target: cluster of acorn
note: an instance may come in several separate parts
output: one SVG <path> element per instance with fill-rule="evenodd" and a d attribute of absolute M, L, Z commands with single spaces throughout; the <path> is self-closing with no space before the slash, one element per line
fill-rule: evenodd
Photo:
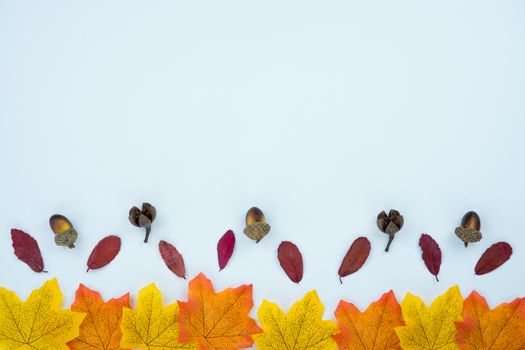
<path fill-rule="evenodd" d="M 43 262 L 37 242 L 32 236 L 18 229 L 12 229 L 13 247 L 18 258 L 27 263 L 35 272 L 45 272 Z M 299 283 L 303 276 L 303 261 L 301 253 L 295 243 L 284 241 L 278 246 L 277 257 L 281 266 L 290 279 L 295 283 Z M 369 240 L 365 237 L 359 237 L 352 244 L 344 258 L 339 271 L 339 278 L 345 277 L 359 270 L 368 258 L 371 246 Z M 112 235 L 104 238 L 94 248 L 87 262 L 88 270 L 100 268 L 110 263 L 119 254 L 121 241 L 119 237 Z M 492 271 L 509 259 L 513 249 L 505 242 L 499 242 L 490 247 L 483 255 L 477 265 L 475 270 L 477 274 L 482 274 Z M 74 249 L 78 234 L 69 219 L 62 215 L 56 214 L 49 219 L 50 226 L 55 236 L 55 244 Z M 257 243 L 269 233 L 271 228 L 267 222 L 264 214 L 258 207 L 252 207 L 247 211 L 245 219 L 246 224 L 244 231 L 245 235 Z M 471 210 L 463 216 L 460 226 L 455 229 L 455 235 L 464 242 L 465 248 L 470 243 L 479 242 L 482 238 L 480 216 Z M 149 203 L 143 203 L 140 209 L 134 206 L 129 211 L 128 219 L 132 225 L 145 229 L 144 243 L 148 243 L 152 225 L 156 218 L 157 214 L 156 208 Z M 390 236 L 385 251 L 388 252 L 395 236 L 404 227 L 404 217 L 396 210 L 391 209 L 387 214 L 384 210 L 377 215 L 377 225 L 380 231 Z M 430 235 L 423 234 L 420 239 L 420 245 L 423 251 L 423 259 L 430 272 L 437 277 L 441 260 L 441 251 L 438 245 Z M 159 252 L 167 267 L 179 277 L 185 278 L 185 269 L 183 257 L 174 246 L 164 240 L 159 242 Z M 220 271 L 226 266 L 232 255 L 235 245 L 235 236 L 232 230 L 228 230 L 217 243 L 217 250 Z"/>

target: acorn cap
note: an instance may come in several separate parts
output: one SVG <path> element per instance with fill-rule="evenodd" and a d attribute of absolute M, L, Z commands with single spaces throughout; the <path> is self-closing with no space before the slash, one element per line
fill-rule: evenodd
<path fill-rule="evenodd" d="M 271 228 L 269 224 L 260 222 L 255 222 L 255 223 L 247 225 L 244 230 L 244 233 L 250 238 L 258 243 L 264 236 L 268 234 Z"/>
<path fill-rule="evenodd" d="M 482 238 L 482 233 L 478 230 L 464 227 L 460 226 L 455 229 L 455 233 L 463 242 L 468 243 L 472 243 L 480 241 Z"/>
<path fill-rule="evenodd" d="M 75 248 L 75 243 L 77 239 L 78 235 L 75 229 L 72 228 L 71 230 L 61 233 L 59 233 L 55 234 L 55 243 L 59 246 L 66 246 L 70 248 Z"/>

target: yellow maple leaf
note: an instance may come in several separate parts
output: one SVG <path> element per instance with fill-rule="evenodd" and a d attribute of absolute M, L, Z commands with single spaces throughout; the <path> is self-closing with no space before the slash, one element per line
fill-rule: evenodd
<path fill-rule="evenodd" d="M 121 325 L 122 336 L 121 343 L 121 348 L 130 348 L 153 349 L 161 350 L 164 349 L 197 349 L 196 343 L 179 343 L 179 326 L 177 321 L 179 310 L 178 304 L 174 303 L 166 307 L 164 306 L 161 293 L 158 289 L 155 284 L 151 284 L 139 291 L 138 301 L 136 309 L 132 310 L 128 308 L 123 308 L 123 317 Z"/>
<path fill-rule="evenodd" d="M 418 297 L 408 293 L 401 305 L 403 317 L 406 325 L 395 329 L 400 340 L 401 345 L 403 349 L 426 350 L 454 350 L 459 348 L 456 342 L 456 330 L 455 321 L 462 321 L 462 315 L 463 299 L 457 286 L 452 287 L 444 294 L 435 299 L 430 308 L 427 308 L 423 301 Z"/>
<path fill-rule="evenodd" d="M 86 314 L 61 309 L 62 297 L 56 278 L 44 283 L 40 288 L 33 291 L 25 302 L 22 302 L 14 292 L 0 288 L 0 348 L 5 350 L 12 349 L 26 350 L 55 349 L 68 349 L 66 343 L 79 335 L 79 327 Z"/>
<path fill-rule="evenodd" d="M 327 350 L 338 348 L 332 337 L 338 330 L 336 325 L 333 321 L 322 320 L 324 308 L 317 295 L 316 291 L 311 291 L 304 296 L 301 300 L 295 303 L 286 315 L 279 307 L 279 306 L 266 300 L 264 300 L 258 312 L 258 316 L 264 332 L 253 336 L 257 345 L 258 349 L 279 350 L 285 349 L 290 350 Z"/>

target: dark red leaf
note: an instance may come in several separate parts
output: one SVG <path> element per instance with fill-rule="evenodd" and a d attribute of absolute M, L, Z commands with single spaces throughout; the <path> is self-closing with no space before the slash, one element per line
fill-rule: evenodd
<path fill-rule="evenodd" d="M 508 260 L 509 260 L 512 254 L 512 247 L 508 243 L 504 242 L 499 242 L 494 244 L 485 251 L 477 263 L 475 267 L 475 273 L 478 275 L 482 275 L 490 272 L 496 269 L 502 265 Z"/>
<path fill-rule="evenodd" d="M 159 250 L 163 260 L 168 268 L 175 274 L 180 277 L 185 279 L 185 268 L 184 261 L 182 256 L 174 246 L 167 242 L 162 239 L 159 243 Z"/>
<path fill-rule="evenodd" d="M 338 272 L 342 284 L 342 278 L 347 276 L 359 270 L 363 265 L 366 261 L 369 255 L 371 247 L 369 240 L 365 237 L 359 237 L 353 242 L 345 256 L 342 262 Z"/>
<path fill-rule="evenodd" d="M 291 242 L 287 241 L 283 241 L 279 246 L 278 251 L 278 259 L 282 268 L 288 276 L 293 282 L 298 283 L 302 280 L 303 274 L 303 261 L 302 256 L 299 250 L 295 244 Z"/>
<path fill-rule="evenodd" d="M 228 230 L 220 239 L 218 242 L 217 247 L 219 267 L 221 270 L 225 268 L 233 253 L 235 245 L 235 236 L 232 230 Z"/>
<path fill-rule="evenodd" d="M 48 272 L 44 270 L 44 264 L 40 250 L 37 241 L 30 235 L 21 230 L 15 229 L 11 229 L 12 243 L 13 249 L 14 247 L 14 252 L 18 259 L 22 261 L 28 265 L 33 271 L 38 272 Z"/>
<path fill-rule="evenodd" d="M 87 272 L 91 269 L 98 269 L 103 267 L 109 264 L 118 254 L 120 250 L 121 246 L 121 239 L 117 236 L 111 235 L 104 238 L 96 244 L 88 259 L 87 265 L 88 267 Z"/>
<path fill-rule="evenodd" d="M 422 250 L 422 257 L 428 270 L 434 275 L 437 281 L 439 281 L 438 276 L 440 269 L 441 262 L 442 258 L 441 250 L 439 246 L 435 240 L 431 236 L 427 234 L 422 234 L 419 241 L 419 244 Z"/>

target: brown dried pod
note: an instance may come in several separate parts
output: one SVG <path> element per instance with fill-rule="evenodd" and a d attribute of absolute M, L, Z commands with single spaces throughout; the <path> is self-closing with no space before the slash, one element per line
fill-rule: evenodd
<path fill-rule="evenodd" d="M 480 231 L 481 224 L 479 215 L 473 211 L 468 211 L 463 217 L 460 226 L 455 229 L 455 233 L 464 243 L 465 247 L 467 247 L 469 243 L 479 242 L 482 238 L 482 234 Z"/>
<path fill-rule="evenodd" d="M 145 228 L 146 232 L 144 243 L 148 243 L 149 236 L 151 232 L 151 226 L 154 221 L 156 217 L 156 208 L 149 203 L 142 203 L 142 211 L 135 206 L 130 209 L 129 214 L 129 220 L 132 225 L 139 227 Z"/>
<path fill-rule="evenodd" d="M 264 236 L 268 234 L 271 228 L 269 224 L 267 224 L 264 214 L 260 209 L 256 207 L 251 207 L 248 211 L 246 215 L 246 226 L 244 232 L 247 236 L 258 243 Z"/>
<path fill-rule="evenodd" d="M 404 219 L 402 215 L 396 210 L 390 209 L 388 216 L 385 211 L 383 211 L 377 215 L 377 225 L 380 231 L 384 233 L 389 235 L 389 240 L 387 245 L 384 252 L 388 252 L 391 244 L 394 238 L 396 233 L 401 230 L 404 224 Z"/>
<path fill-rule="evenodd" d="M 59 214 L 55 214 L 50 217 L 49 222 L 50 226 L 52 230 L 55 235 L 55 243 L 59 246 L 66 246 L 70 248 L 74 248 L 78 235 L 71 222 L 64 216 Z"/>

